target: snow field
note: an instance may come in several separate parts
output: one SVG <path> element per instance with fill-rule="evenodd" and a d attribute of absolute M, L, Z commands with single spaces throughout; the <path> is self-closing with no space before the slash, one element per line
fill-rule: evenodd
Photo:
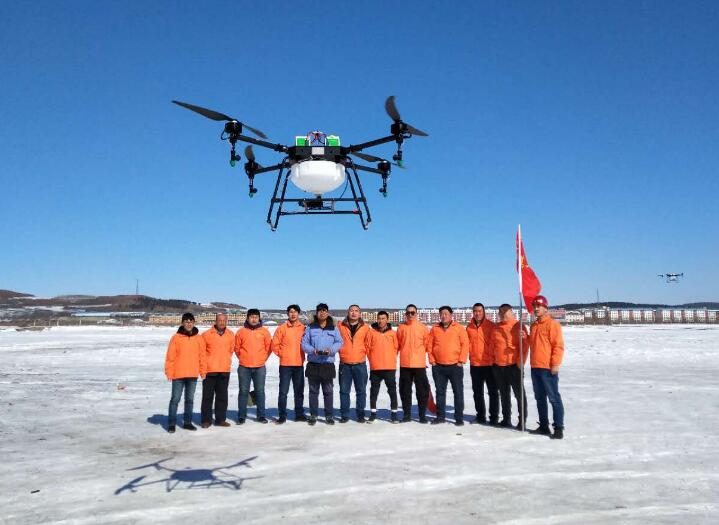
<path fill-rule="evenodd" d="M 163 374 L 165 348 L 174 328 L 61 327 L 41 332 L 0 331 L 0 466 L 0 521 L 10 523 L 167 523 L 235 521 L 305 523 L 309 521 L 341 523 L 676 523 L 716 523 L 719 518 L 719 482 L 716 431 L 719 426 L 719 326 L 650 326 L 565 328 L 566 352 L 559 383 L 566 410 L 566 439 L 560 442 L 507 430 L 471 425 L 464 426 L 374 423 L 310 427 L 301 423 L 259 425 L 250 418 L 245 425 L 168 434 L 164 431 L 170 387 Z M 276 417 L 278 377 L 276 356 L 269 357 L 266 389 L 268 416 Z M 465 370 L 465 418 L 474 416 L 469 368 Z M 530 428 L 537 419 L 530 377 L 526 377 Z M 230 419 L 236 414 L 237 377 L 233 370 L 230 386 Z M 390 401 L 383 387 L 379 401 L 380 416 L 385 418 Z M 199 383 L 194 401 L 195 423 L 199 423 L 201 388 Z M 335 410 L 338 415 L 339 389 L 335 379 Z M 453 414 L 450 388 L 448 416 Z"/>

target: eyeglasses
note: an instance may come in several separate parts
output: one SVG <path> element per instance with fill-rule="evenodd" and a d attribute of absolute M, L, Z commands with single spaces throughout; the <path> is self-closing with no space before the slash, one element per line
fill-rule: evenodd
<path fill-rule="evenodd" d="M 406 315 L 415 315 L 418 313 L 415 311 L 406 311 Z"/>

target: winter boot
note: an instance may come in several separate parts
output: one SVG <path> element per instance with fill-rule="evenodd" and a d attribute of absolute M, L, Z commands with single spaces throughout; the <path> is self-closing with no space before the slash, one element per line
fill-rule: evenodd
<path fill-rule="evenodd" d="M 187 430 L 196 431 L 197 429 L 198 428 L 191 424 L 193 423 L 187 423 L 183 425 L 183 429 Z"/>
<path fill-rule="evenodd" d="M 345 416 L 343 416 L 339 419 L 339 423 L 345 423 L 349 422 L 349 417 Z"/>
<path fill-rule="evenodd" d="M 295 416 L 295 421 L 298 422 L 307 422 L 307 418 L 304 414 L 300 414 Z"/>
<path fill-rule="evenodd" d="M 243 418 L 239 418 L 236 420 L 236 424 L 239 425 L 243 425 L 245 423 L 245 419 Z"/>
<path fill-rule="evenodd" d="M 308 423 L 308 425 L 313 426 L 315 425 L 317 421 L 317 417 L 312 415 L 311 415 L 307 421 Z"/>
<path fill-rule="evenodd" d="M 176 429 L 176 426 L 174 425 L 169 425 L 168 428 L 168 433 L 175 433 Z"/>
<path fill-rule="evenodd" d="M 563 428 L 561 427 L 555 427 L 554 432 L 550 437 L 552 438 L 550 439 L 563 439 Z"/>
<path fill-rule="evenodd" d="M 210 422 L 202 422 L 201 425 L 202 428 L 205 429 L 209 428 L 211 426 Z"/>
<path fill-rule="evenodd" d="M 335 423 L 334 417 L 330 416 L 327 416 L 325 419 L 326 424 L 330 425 L 334 425 Z"/>
<path fill-rule="evenodd" d="M 370 414 L 368 421 L 370 423 L 374 422 L 377 418 L 377 413 L 374 411 L 373 410 Z"/>
<path fill-rule="evenodd" d="M 530 434 L 537 435 L 544 435 L 549 436 L 551 435 L 551 431 L 548 425 L 542 425 L 540 424 L 536 429 L 532 430 L 529 431 Z"/>
<path fill-rule="evenodd" d="M 265 417 L 260 417 L 255 420 L 259 423 L 266 424 L 268 423 L 268 419 Z"/>
<path fill-rule="evenodd" d="M 285 423 L 287 419 L 286 416 L 279 416 L 279 417 L 276 422 L 276 424 L 283 424 Z"/>
<path fill-rule="evenodd" d="M 442 424 L 446 422 L 444 418 L 442 418 L 436 417 L 438 418 L 433 419 L 430 424 L 433 425 L 435 425 Z"/>

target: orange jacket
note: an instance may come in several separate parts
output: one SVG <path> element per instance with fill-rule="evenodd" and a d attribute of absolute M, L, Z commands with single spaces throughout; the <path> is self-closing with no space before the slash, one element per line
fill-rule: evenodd
<path fill-rule="evenodd" d="M 232 355 L 234 350 L 235 334 L 227 327 L 222 335 L 218 335 L 215 325 L 202 334 L 206 347 L 207 373 L 221 372 L 225 373 L 231 370 Z"/>
<path fill-rule="evenodd" d="M 431 365 L 435 364 L 450 365 L 459 363 L 464 364 L 467 360 L 469 349 L 469 343 L 466 331 L 459 323 L 453 321 L 446 329 L 440 324 L 434 325 L 430 331 L 428 338 L 429 358 Z"/>
<path fill-rule="evenodd" d="M 165 364 L 165 376 L 170 380 L 185 378 L 195 378 L 206 375 L 206 366 L 205 343 L 203 338 L 199 334 L 199 330 L 194 326 L 191 335 L 187 335 L 182 327 L 174 334 L 169 343 L 166 355 Z"/>
<path fill-rule="evenodd" d="M 351 335 L 348 319 L 344 319 L 338 326 L 343 341 L 343 345 L 339 352 L 340 354 L 340 362 L 345 363 L 365 363 L 368 350 L 367 345 L 368 343 L 367 338 L 371 328 L 360 318 L 358 327 L 353 338 Z"/>
<path fill-rule="evenodd" d="M 425 325 L 418 321 L 414 320 L 408 320 L 399 325 L 396 333 L 400 351 L 400 367 L 417 368 L 426 368 L 428 348 L 427 341 L 429 334 L 429 330 Z"/>
<path fill-rule="evenodd" d="M 235 352 L 239 359 L 239 365 L 246 367 L 255 368 L 264 366 L 271 352 L 271 336 L 268 330 L 262 326 L 255 328 L 250 328 L 246 325 L 238 331 L 235 337 Z"/>
<path fill-rule="evenodd" d="M 395 333 L 389 324 L 384 332 L 380 331 L 378 326 L 375 322 L 367 336 L 367 354 L 369 358 L 370 366 L 370 370 L 396 370 L 397 366 L 398 345 L 398 341 Z"/>
<path fill-rule="evenodd" d="M 478 327 L 473 318 L 466 328 L 470 346 L 469 354 L 471 366 L 490 366 L 494 364 L 494 356 L 492 348 L 492 334 L 495 328 L 495 324 L 485 317 Z"/>
<path fill-rule="evenodd" d="M 533 368 L 545 368 L 549 369 L 555 366 L 559 366 L 562 362 L 564 351 L 564 345 L 561 327 L 560 323 L 546 315 L 540 320 L 536 320 L 531 326 L 529 341 L 529 345 L 531 350 L 530 365 Z"/>
<path fill-rule="evenodd" d="M 494 364 L 501 366 L 517 365 L 520 361 L 519 342 L 520 323 L 516 320 L 510 321 L 503 321 L 497 324 L 492 334 L 492 348 L 494 356 Z M 523 349 L 524 359 L 523 363 L 526 363 L 529 352 L 526 335 L 523 332 Z"/>
<path fill-rule="evenodd" d="M 272 352 L 279 357 L 281 366 L 302 366 L 304 362 L 304 353 L 301 349 L 301 341 L 305 331 L 305 327 L 302 323 L 298 321 L 293 325 L 288 321 L 278 327 L 274 334 L 271 346 Z"/>

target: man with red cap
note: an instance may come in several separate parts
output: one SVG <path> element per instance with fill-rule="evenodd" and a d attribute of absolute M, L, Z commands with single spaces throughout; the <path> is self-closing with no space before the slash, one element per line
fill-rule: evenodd
<path fill-rule="evenodd" d="M 562 361 L 564 350 L 564 345 L 560 323 L 548 316 L 549 305 L 546 297 L 539 295 L 533 299 L 533 304 L 536 321 L 532 323 L 529 337 L 531 376 L 539 417 L 539 427 L 529 433 L 549 436 L 554 439 L 562 439 L 564 426 L 564 409 L 558 386 L 558 372 Z M 549 425 L 547 399 L 552 406 L 554 433 L 550 431 Z"/>

